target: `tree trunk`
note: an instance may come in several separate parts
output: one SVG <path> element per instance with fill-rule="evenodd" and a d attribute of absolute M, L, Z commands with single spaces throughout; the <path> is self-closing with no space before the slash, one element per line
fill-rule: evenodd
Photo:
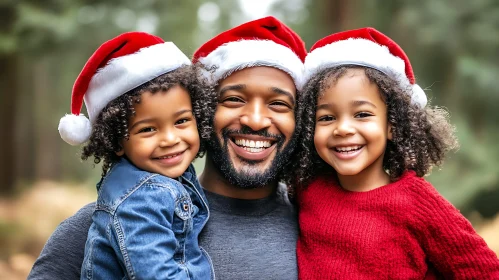
<path fill-rule="evenodd" d="M 17 85 L 18 67 L 18 55 L 15 51 L 6 49 L 7 50 L 0 50 L 0 88 L 2 91 L 0 94 L 0 127 L 1 131 L 0 136 L 0 194 L 4 195 L 13 193 L 15 181 L 15 168 L 16 164 L 15 149 L 15 124 L 14 120 L 18 89 Z M 16 18 L 15 8 L 9 4 L 0 4 L 0 32 L 7 38 L 2 40 L 8 40 L 14 23 Z"/>
<path fill-rule="evenodd" d="M 3 195 L 8 195 L 13 193 L 15 181 L 15 168 L 16 164 L 15 149 L 15 111 L 18 91 L 17 84 L 17 69 L 18 63 L 17 55 L 15 54 L 4 55 L 0 55 L 0 87 L 3 91 L 0 95 L 0 127 L 1 131 L 0 135 L 0 193 Z"/>

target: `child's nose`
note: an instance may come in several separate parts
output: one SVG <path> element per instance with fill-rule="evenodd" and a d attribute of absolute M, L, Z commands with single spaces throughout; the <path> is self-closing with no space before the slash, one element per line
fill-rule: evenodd
<path fill-rule="evenodd" d="M 334 136 L 343 137 L 347 136 L 352 135 L 355 133 L 355 129 L 354 128 L 349 120 L 338 120 L 337 123 L 337 125 L 333 132 Z"/>
<path fill-rule="evenodd" d="M 169 131 L 165 131 L 162 135 L 162 137 L 160 141 L 160 145 L 161 147 L 165 147 L 172 146 L 180 142 L 180 138 L 178 136 L 174 131 L 168 130 Z"/>

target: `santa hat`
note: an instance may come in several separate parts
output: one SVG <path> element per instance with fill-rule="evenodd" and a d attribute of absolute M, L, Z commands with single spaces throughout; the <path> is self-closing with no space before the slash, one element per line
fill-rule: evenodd
<path fill-rule="evenodd" d="M 82 144 L 88 140 L 91 134 L 92 126 L 100 112 L 110 101 L 131 90 L 163 74 L 174 70 L 184 65 L 190 65 L 191 63 L 187 56 L 171 42 L 164 42 L 160 37 L 141 32 L 129 32 L 120 35 L 102 44 L 89 59 L 77 78 L 73 87 L 71 101 L 71 113 L 63 117 L 60 121 L 58 129 L 63 140 L 72 145 Z M 90 121 L 80 112 L 84 100 Z"/>
<path fill-rule="evenodd" d="M 398 82 L 401 87 L 407 88 L 411 88 L 411 102 L 422 107 L 426 106 L 427 100 L 425 93 L 415 82 L 415 78 L 411 64 L 407 56 L 400 46 L 387 36 L 373 28 L 368 27 L 332 34 L 320 40 L 313 45 L 310 52 L 307 56 L 305 62 L 305 81 L 307 81 L 314 75 L 325 69 L 342 65 L 357 65 L 372 68 L 380 71 Z"/>
<path fill-rule="evenodd" d="M 289 74 L 292 78 L 297 88 L 301 89 L 303 82 L 303 63 L 307 53 L 304 43 L 298 35 L 283 23 L 273 17 L 267 17 L 245 23 L 222 33 L 213 38 L 200 47 L 193 55 L 193 63 L 200 62 L 204 69 L 202 74 L 213 84 L 214 84 L 230 75 L 234 72 L 248 67 L 265 66 L 273 67 L 281 70 Z"/>

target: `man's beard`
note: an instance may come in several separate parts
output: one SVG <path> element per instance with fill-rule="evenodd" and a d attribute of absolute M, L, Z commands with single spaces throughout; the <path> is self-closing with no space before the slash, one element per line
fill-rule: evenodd
<path fill-rule="evenodd" d="M 271 134 L 266 131 L 253 131 L 250 127 L 243 126 L 241 130 L 222 129 L 222 133 L 223 145 L 214 131 L 207 144 L 207 151 L 209 156 L 212 160 L 215 167 L 226 180 L 235 187 L 245 189 L 251 189 L 263 187 L 277 180 L 284 167 L 288 165 L 290 157 L 296 146 L 296 140 L 295 133 L 291 138 L 286 146 L 283 145 L 286 140 L 284 136 Z M 262 161 L 247 160 L 236 155 L 243 165 L 241 170 L 237 171 L 232 163 L 228 148 L 229 135 L 235 134 L 242 135 L 255 135 L 277 139 L 276 146 L 276 154 L 269 167 L 265 171 L 260 170 L 258 164 Z"/>

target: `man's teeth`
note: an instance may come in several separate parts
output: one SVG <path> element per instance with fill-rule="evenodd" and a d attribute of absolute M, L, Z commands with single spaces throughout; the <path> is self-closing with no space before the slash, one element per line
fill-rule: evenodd
<path fill-rule="evenodd" d="M 236 139 L 235 142 L 238 146 L 241 146 L 247 148 L 267 148 L 271 146 L 271 142 L 269 141 L 257 141 L 242 139 Z"/>
<path fill-rule="evenodd" d="M 339 152 L 350 152 L 358 150 L 363 147 L 359 145 L 356 146 L 346 147 L 336 147 L 335 149 Z"/>

